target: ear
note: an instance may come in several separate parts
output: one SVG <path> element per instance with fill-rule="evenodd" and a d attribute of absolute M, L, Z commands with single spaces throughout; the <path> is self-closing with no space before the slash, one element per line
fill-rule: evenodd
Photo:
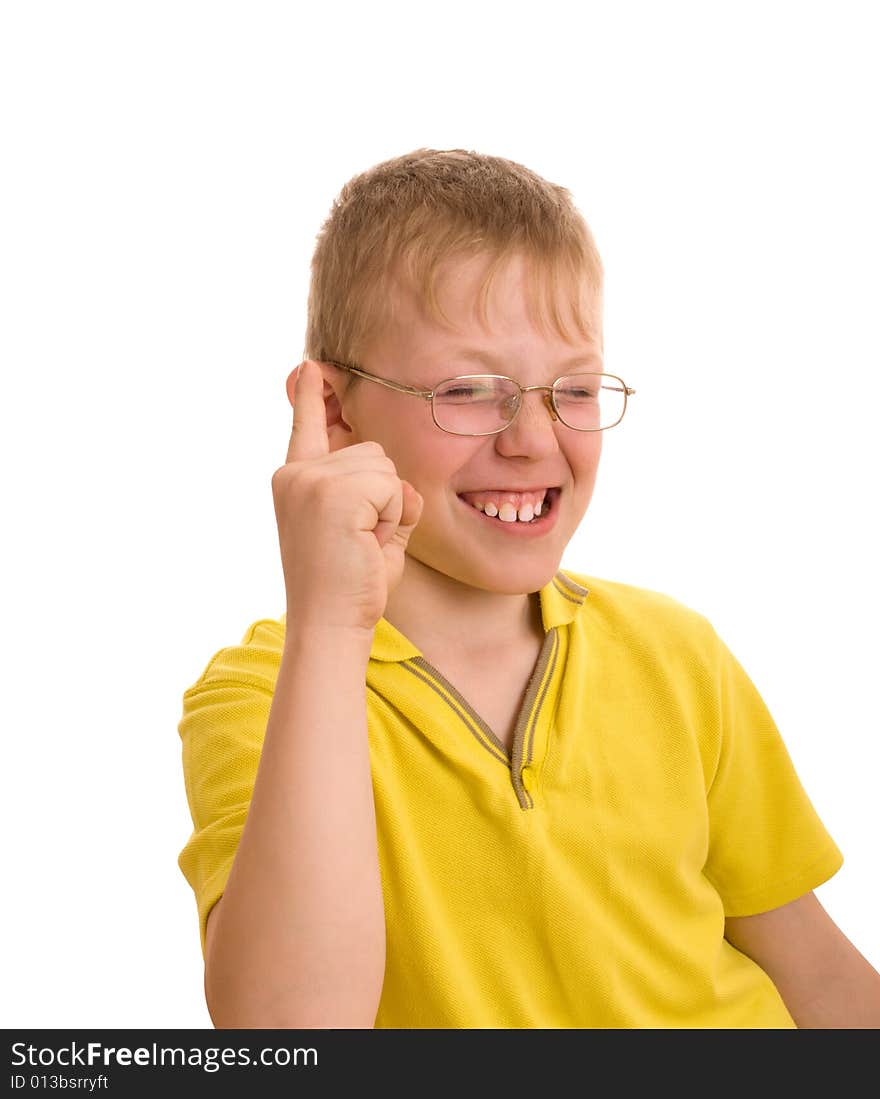
<path fill-rule="evenodd" d="M 336 379 L 329 381 L 325 374 L 324 385 L 324 393 L 326 414 L 327 418 L 326 423 L 331 450 L 347 446 L 352 443 L 352 428 L 344 419 L 342 406 L 340 398 L 344 395 L 346 383 L 344 379 Z"/>
<path fill-rule="evenodd" d="M 323 375 L 323 393 L 325 404 L 327 432 L 331 451 L 351 444 L 352 427 L 343 418 L 340 396 L 344 395 L 345 383 L 344 377 L 336 377 L 336 373 L 317 360 L 310 360 L 318 363 Z M 293 398 L 297 375 L 303 364 L 299 363 L 289 374 L 286 381 L 286 389 L 288 400 L 292 408 L 294 404 Z"/>

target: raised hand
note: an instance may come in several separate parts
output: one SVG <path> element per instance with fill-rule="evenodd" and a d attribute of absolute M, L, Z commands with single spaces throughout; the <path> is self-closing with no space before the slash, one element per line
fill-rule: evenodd
<path fill-rule="evenodd" d="M 399 478 L 394 464 L 377 441 L 366 441 L 330 452 L 323 392 L 323 377 L 319 363 L 308 359 L 297 368 L 294 395 L 294 416 L 286 462 L 272 474 L 272 487 L 288 607 L 288 628 L 316 627 L 371 631 L 384 613 L 388 598 L 403 576 L 407 542 L 420 517 L 424 500 L 410 483 Z"/>

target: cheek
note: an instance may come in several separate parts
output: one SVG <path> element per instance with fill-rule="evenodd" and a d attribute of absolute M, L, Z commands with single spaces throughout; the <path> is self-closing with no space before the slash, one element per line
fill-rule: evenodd
<path fill-rule="evenodd" d="M 394 462 L 399 477 L 409 481 L 424 496 L 441 494 L 453 482 L 457 471 L 467 459 L 454 444 L 450 446 L 439 432 L 409 431 L 400 428 L 391 430 L 386 451 Z"/>
<path fill-rule="evenodd" d="M 450 436 L 446 436 L 435 428 L 432 432 L 422 432 L 401 442 L 393 456 L 399 475 L 409 481 L 425 496 L 429 493 L 440 493 L 450 489 L 456 482 L 458 471 L 467 465 L 470 455 L 468 447 L 462 445 Z"/>
<path fill-rule="evenodd" d="M 594 473 L 598 465 L 601 455 L 604 436 L 604 432 L 598 432 L 591 434 L 586 434 L 582 444 L 579 448 L 579 459 L 581 469 Z"/>
<path fill-rule="evenodd" d="M 581 433 L 578 437 L 567 439 L 567 444 L 564 448 L 564 453 L 573 476 L 576 481 L 590 478 L 594 476 L 601 456 L 603 431 L 594 433 Z"/>

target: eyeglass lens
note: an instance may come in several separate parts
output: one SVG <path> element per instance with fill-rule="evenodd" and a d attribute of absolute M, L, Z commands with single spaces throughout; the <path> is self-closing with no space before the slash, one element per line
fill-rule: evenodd
<path fill-rule="evenodd" d="M 507 425 L 513 417 L 522 398 L 520 391 L 511 380 L 489 376 L 469 376 L 449 380 L 435 390 L 433 402 L 435 420 L 442 429 L 458 434 L 482 434 L 495 432 Z M 553 390 L 557 414 L 566 425 L 577 430 L 600 430 L 616 425 L 623 416 L 626 402 L 623 382 L 614 375 L 596 373 L 578 373 L 558 380 Z"/>

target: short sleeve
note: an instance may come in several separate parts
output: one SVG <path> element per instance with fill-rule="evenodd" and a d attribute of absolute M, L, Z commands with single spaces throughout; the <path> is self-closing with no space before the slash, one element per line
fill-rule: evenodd
<path fill-rule="evenodd" d="M 704 872 L 722 897 L 725 916 L 744 916 L 770 910 L 798 898 L 829 879 L 843 865 L 842 853 L 818 816 L 798 776 L 776 724 L 757 689 L 738 660 L 713 630 L 716 648 L 716 671 L 719 703 L 720 739 L 716 769 L 708 789 L 709 845 Z"/>
<path fill-rule="evenodd" d="M 186 794 L 194 829 L 179 855 L 177 864 L 195 894 L 203 958 L 208 913 L 224 891 L 247 815 L 254 785 L 283 648 L 283 626 L 268 618 L 249 627 L 240 646 L 227 647 L 214 655 L 200 679 L 183 694 L 183 712 L 178 727 L 182 743 L 182 761 Z"/>

